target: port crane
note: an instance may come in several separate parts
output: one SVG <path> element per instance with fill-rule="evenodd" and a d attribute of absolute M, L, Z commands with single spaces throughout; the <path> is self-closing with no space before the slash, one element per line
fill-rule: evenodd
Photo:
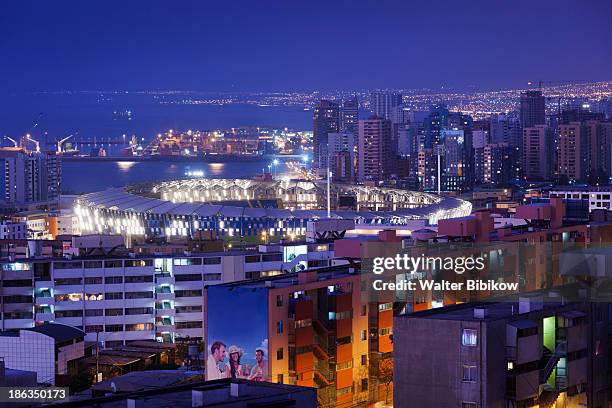
<path fill-rule="evenodd" d="M 15 148 L 19 147 L 18 146 L 18 144 L 16 140 L 8 136 L 4 136 L 4 139 L 8 139 L 9 140 L 13 143 Z"/>
<path fill-rule="evenodd" d="M 57 152 L 58 154 L 62 153 L 62 149 L 61 147 L 63 143 L 69 139 L 77 134 L 79 132 L 75 132 L 62 139 L 57 141 Z"/>
<path fill-rule="evenodd" d="M 29 133 L 28 133 L 24 136 L 23 140 L 26 140 L 31 142 L 35 144 L 36 146 L 36 152 L 40 152 L 40 142 L 36 141 L 38 140 L 33 139 Z M 26 143 L 21 143 L 24 144 Z"/>

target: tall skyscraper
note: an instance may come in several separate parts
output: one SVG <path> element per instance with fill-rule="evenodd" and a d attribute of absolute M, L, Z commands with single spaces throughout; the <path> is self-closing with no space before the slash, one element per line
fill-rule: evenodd
<path fill-rule="evenodd" d="M 3 207 L 16 207 L 39 203 L 52 203 L 58 201 L 61 190 L 61 165 L 60 158 L 53 153 L 35 152 L 29 152 L 20 148 L 1 148 L 0 153 L 0 168 L 2 172 L 0 179 L 0 202 Z"/>
<path fill-rule="evenodd" d="M 484 183 L 495 184 L 500 184 L 507 183 L 514 179 L 513 164 L 516 151 L 513 147 L 501 142 L 500 144 L 489 144 L 484 147 L 483 152 L 483 179 Z"/>
<path fill-rule="evenodd" d="M 426 134 L 425 143 L 425 147 L 430 148 L 440 144 L 440 133 L 442 129 L 448 126 L 449 122 L 449 112 L 445 105 L 439 104 L 431 107 L 430 113 L 424 121 L 424 125 Z"/>
<path fill-rule="evenodd" d="M 551 178 L 553 157 L 552 140 L 552 130 L 548 127 L 544 125 L 537 125 L 533 127 L 528 127 L 523 129 L 522 157 L 522 167 L 523 177 L 527 180 L 547 180 Z"/>
<path fill-rule="evenodd" d="M 321 100 L 318 105 L 314 108 L 313 119 L 313 140 L 314 166 L 318 168 L 327 168 L 327 155 L 328 133 L 339 132 L 340 124 L 340 109 L 337 103 L 327 100 Z"/>
<path fill-rule="evenodd" d="M 372 117 L 369 119 L 359 121 L 358 143 L 358 181 L 383 181 L 387 179 L 390 174 L 390 170 L 394 159 L 389 153 L 392 149 L 391 145 L 392 141 L 392 129 L 390 121 L 379 117 Z"/>
<path fill-rule="evenodd" d="M 439 157 L 434 149 L 430 148 L 423 148 L 418 151 L 417 170 L 417 174 L 421 190 L 428 191 L 434 191 L 437 187 L 438 179 L 437 172 L 438 160 L 443 160 L 443 157 Z"/>
<path fill-rule="evenodd" d="M 474 159 L 474 167 L 475 183 L 484 183 L 484 148 L 489 142 L 489 131 L 481 128 L 481 129 L 473 131 L 472 144 Z"/>
<path fill-rule="evenodd" d="M 520 100 L 520 121 L 521 127 L 532 127 L 536 125 L 546 125 L 545 106 L 545 98 L 540 90 L 537 91 L 528 91 L 521 93 Z"/>
<path fill-rule="evenodd" d="M 415 122 L 415 112 L 410 108 L 405 105 L 401 104 L 393 108 L 393 110 L 390 118 L 394 125 L 410 124 Z"/>
<path fill-rule="evenodd" d="M 506 143 L 512 146 L 520 146 L 522 136 L 520 122 L 514 117 L 503 114 L 491 116 L 489 121 L 490 131 L 490 143 Z"/>
<path fill-rule="evenodd" d="M 559 131 L 557 173 L 561 176 L 567 177 L 568 181 L 583 181 L 587 178 L 589 167 L 589 154 L 590 148 L 588 134 L 588 129 L 579 122 L 573 122 L 568 124 L 560 124 Z"/>
<path fill-rule="evenodd" d="M 447 191 L 466 191 L 472 187 L 474 181 L 473 177 L 468 175 L 471 171 L 471 166 L 468 162 L 472 159 L 471 150 L 472 144 L 466 141 L 464 129 L 443 129 L 441 132 L 441 145 L 443 148 L 442 185 L 442 190 Z"/>
<path fill-rule="evenodd" d="M 386 119 L 391 119 L 394 111 L 394 108 L 402 104 L 402 97 L 401 93 L 393 92 L 372 92 L 370 98 L 370 109 L 373 115 L 379 117 Z"/>
<path fill-rule="evenodd" d="M 356 135 L 358 131 L 359 109 L 359 103 L 357 97 L 352 98 L 344 101 L 340 113 L 340 132 L 350 132 Z"/>

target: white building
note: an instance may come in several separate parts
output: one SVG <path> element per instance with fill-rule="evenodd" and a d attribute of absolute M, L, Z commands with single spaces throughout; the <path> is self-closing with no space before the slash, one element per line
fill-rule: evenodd
<path fill-rule="evenodd" d="M 549 197 L 556 197 L 565 199 L 584 200 L 588 199 L 589 205 L 589 212 L 600 209 L 608 210 L 608 211 L 612 210 L 612 188 L 606 188 L 595 191 L 586 188 L 584 189 L 579 189 L 573 188 L 571 189 L 559 189 L 549 191 Z"/>
<path fill-rule="evenodd" d="M 227 282 L 264 277 L 293 272 L 299 269 L 325 267 L 332 264 L 333 252 L 331 244 L 279 244 L 261 247 L 259 251 L 239 251 L 163 256 L 88 257 L 68 259 L 48 259 L 0 263 L 3 283 L 2 329 L 28 328 L 43 322 L 61 323 L 84 330 L 87 341 L 96 341 L 96 332 L 106 348 L 134 340 L 154 340 L 171 342 L 183 338 L 203 338 L 203 294 L 205 286 Z"/>
<path fill-rule="evenodd" d="M 5 240 L 5 239 L 16 240 L 23 240 L 28 238 L 27 224 L 23 222 L 15 222 L 8 220 L 4 220 L 0 222 L 0 239 Z"/>
<path fill-rule="evenodd" d="M 38 384 L 46 384 L 55 385 L 57 375 L 68 375 L 73 373 L 74 361 L 84 357 L 84 339 L 85 333 L 79 329 L 61 324 L 47 323 L 36 327 L 24 329 L 18 331 L 0 332 L 0 357 L 2 357 L 7 368 L 35 372 Z"/>

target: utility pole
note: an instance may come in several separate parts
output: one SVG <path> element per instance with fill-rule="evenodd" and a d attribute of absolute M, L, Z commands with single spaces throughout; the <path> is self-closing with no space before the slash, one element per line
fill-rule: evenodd
<path fill-rule="evenodd" d="M 438 158 L 437 163 L 437 189 L 438 195 L 441 195 L 441 164 L 442 146 L 437 145 L 436 149 L 437 157 Z"/>
<path fill-rule="evenodd" d="M 95 381 L 96 383 L 99 382 L 99 331 L 96 331 L 96 372 Z"/>
<path fill-rule="evenodd" d="M 327 153 L 327 219 L 331 218 L 331 208 L 330 183 L 331 179 L 330 162 L 330 157 L 329 146 L 328 144 Z"/>

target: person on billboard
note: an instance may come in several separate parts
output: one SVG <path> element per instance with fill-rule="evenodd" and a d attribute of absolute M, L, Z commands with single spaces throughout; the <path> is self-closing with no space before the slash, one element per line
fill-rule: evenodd
<path fill-rule="evenodd" d="M 241 357 L 243 353 L 241 349 L 234 345 L 229 347 L 229 360 L 226 366 L 225 370 L 226 378 L 244 378 L 244 373 L 243 368 L 240 362 Z"/>
<path fill-rule="evenodd" d="M 256 362 L 250 372 L 249 379 L 255 381 L 269 381 L 267 374 L 267 365 L 265 361 L 265 353 L 263 349 L 258 347 L 256 350 Z"/>
<path fill-rule="evenodd" d="M 224 373 L 219 369 L 219 364 L 224 362 L 226 352 L 225 350 L 226 346 L 223 342 L 219 341 L 212 342 L 212 344 L 210 349 L 211 353 L 208 358 L 206 368 L 207 372 L 206 376 L 207 380 L 213 380 L 225 378 Z"/>

